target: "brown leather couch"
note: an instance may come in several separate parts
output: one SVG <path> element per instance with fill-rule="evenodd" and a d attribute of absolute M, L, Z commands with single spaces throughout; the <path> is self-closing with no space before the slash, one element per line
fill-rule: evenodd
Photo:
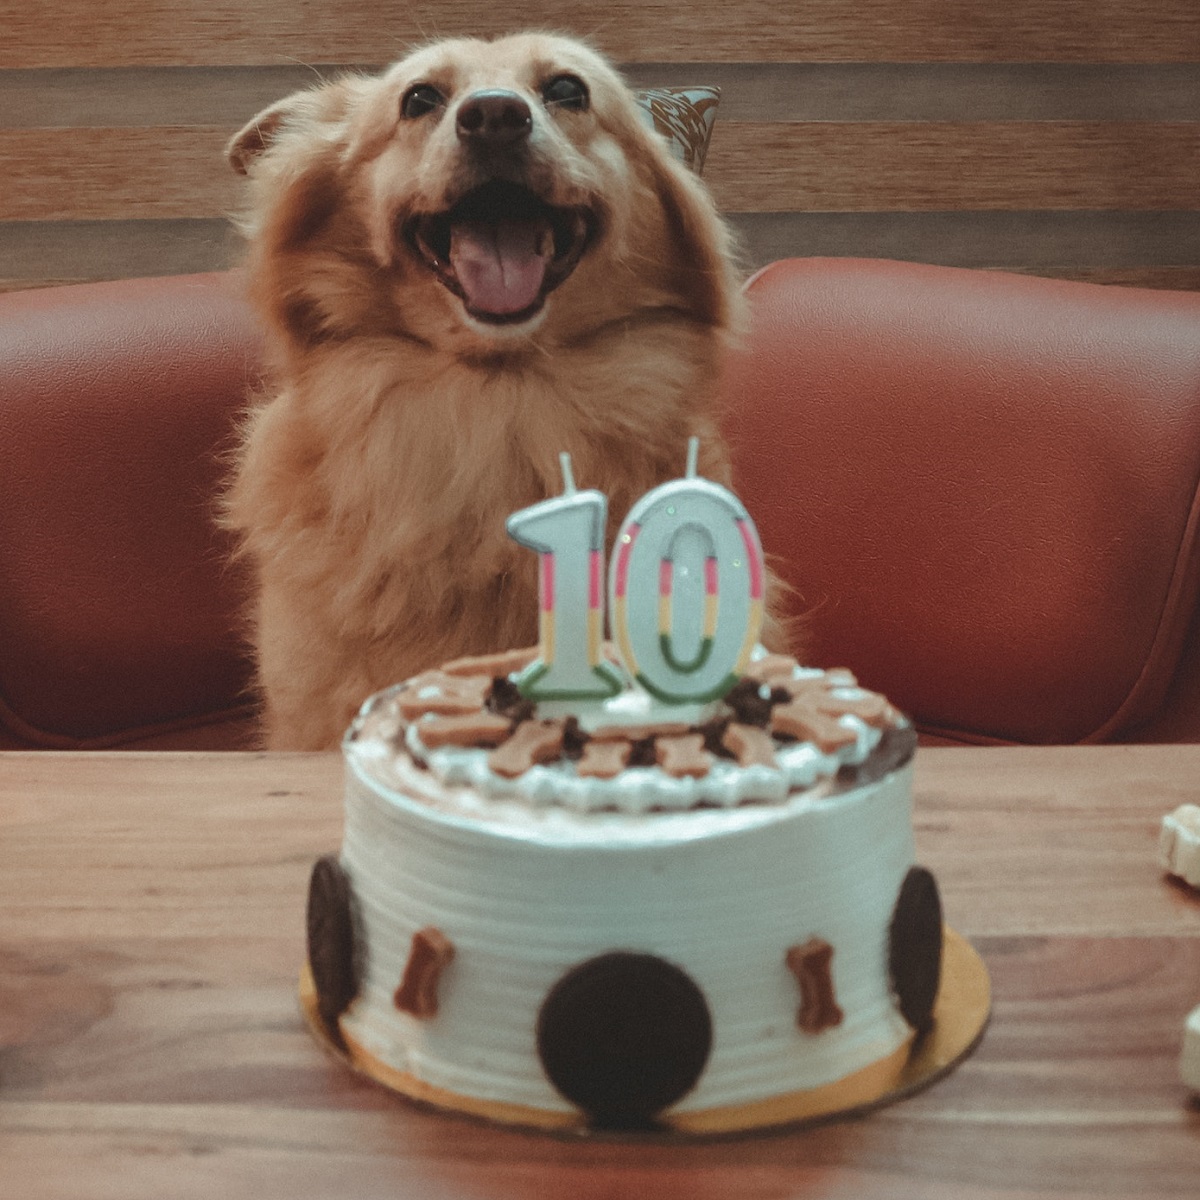
<path fill-rule="evenodd" d="M 1136 290 L 882 261 L 797 259 L 771 265 L 750 281 L 754 328 L 725 382 L 740 491 L 794 593 L 813 663 L 847 665 L 914 715 L 927 741 L 1200 740 L 1200 630 L 1197 626 L 1197 486 L 1200 479 L 1200 295 Z M 245 747 L 253 744 L 254 722 L 238 616 L 246 588 L 211 517 L 238 413 L 258 374 L 259 341 L 234 276 L 199 276 L 78 286 L 0 296 L 0 747 Z"/>

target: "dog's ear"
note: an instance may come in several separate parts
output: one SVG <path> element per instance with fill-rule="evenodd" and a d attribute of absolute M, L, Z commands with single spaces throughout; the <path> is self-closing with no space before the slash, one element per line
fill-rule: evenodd
<path fill-rule="evenodd" d="M 740 324 L 740 283 L 734 263 L 735 255 L 731 233 L 717 211 L 710 194 L 695 174 L 676 160 L 665 146 L 656 141 L 658 134 L 638 128 L 640 169 L 648 174 L 663 215 L 660 237 L 667 243 L 657 249 L 665 253 L 674 288 L 697 319 L 719 328 L 734 329 Z"/>
<path fill-rule="evenodd" d="M 680 261 L 693 300 L 702 316 L 715 326 L 730 327 L 735 321 L 735 298 L 739 289 L 739 281 L 733 268 L 734 254 L 729 229 L 719 215 L 707 190 L 693 174 L 668 156 L 668 170 L 659 181 L 660 196 L 672 231 L 680 247 Z"/>
<path fill-rule="evenodd" d="M 298 97 L 294 96 L 278 102 L 258 114 L 249 122 L 227 143 L 225 151 L 227 160 L 235 171 L 242 176 L 248 174 L 253 161 L 266 150 L 274 140 L 290 114 L 294 112 Z"/>
<path fill-rule="evenodd" d="M 286 130 L 314 130 L 345 119 L 354 86 L 353 80 L 343 79 L 290 95 L 270 106 L 255 116 L 226 144 L 226 159 L 238 174 L 247 175 L 257 159 L 271 148 Z"/>

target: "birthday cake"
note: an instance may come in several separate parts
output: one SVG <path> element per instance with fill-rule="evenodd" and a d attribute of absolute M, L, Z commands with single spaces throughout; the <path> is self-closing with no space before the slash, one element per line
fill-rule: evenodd
<path fill-rule="evenodd" d="M 406 1096 L 494 1120 L 550 1128 L 728 1132 L 867 1107 L 934 1077 L 971 1046 L 987 1016 L 986 974 L 966 943 L 944 927 L 936 882 L 915 860 L 910 794 L 915 732 L 902 714 L 843 670 L 815 670 L 757 646 L 763 579 L 756 533 L 735 497 L 690 473 L 644 497 L 623 526 L 609 576 L 614 641 L 600 642 L 598 568 L 604 513 L 598 494 L 574 491 L 510 517 L 509 531 L 542 555 L 543 607 L 539 648 L 448 663 L 369 698 L 345 737 L 345 829 L 340 854 L 318 860 L 310 883 L 305 1004 L 316 1030 L 357 1068 Z"/>

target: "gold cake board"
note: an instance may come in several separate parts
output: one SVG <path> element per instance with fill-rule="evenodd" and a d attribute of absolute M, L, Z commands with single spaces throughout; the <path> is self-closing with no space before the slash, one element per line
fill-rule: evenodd
<path fill-rule="evenodd" d="M 967 940 L 947 926 L 943 943 L 941 984 L 935 1006 L 933 1029 L 916 1043 L 906 1042 L 892 1054 L 844 1078 L 817 1087 L 749 1103 L 698 1110 L 666 1113 L 659 1119 L 663 1132 L 703 1136 L 725 1135 L 778 1126 L 800 1126 L 833 1117 L 856 1114 L 894 1102 L 932 1084 L 959 1064 L 978 1044 L 990 1015 L 991 991 L 985 964 Z M 319 1016 L 315 989 L 307 963 L 300 977 L 300 1004 L 311 1030 L 325 1048 L 351 1068 L 390 1089 L 422 1103 L 499 1123 L 574 1134 L 592 1134 L 583 1115 L 470 1097 L 442 1089 L 388 1066 L 352 1041 L 344 1048 L 333 1041 Z"/>

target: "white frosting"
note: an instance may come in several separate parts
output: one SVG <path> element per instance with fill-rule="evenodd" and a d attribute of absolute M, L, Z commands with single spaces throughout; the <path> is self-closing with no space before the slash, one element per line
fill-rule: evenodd
<path fill-rule="evenodd" d="M 776 752 L 777 768 L 760 765 L 742 767 L 731 761 L 717 760 L 703 777 L 674 777 L 657 766 L 630 768 L 611 779 L 580 776 L 571 762 L 534 766 L 513 779 L 495 774 L 488 766 L 488 750 L 448 746 L 429 751 L 420 740 L 420 722 L 407 729 L 406 742 L 413 756 L 426 762 L 436 777 L 449 786 L 469 786 L 490 799 L 515 798 L 532 807 L 556 803 L 578 811 L 614 808 L 635 814 L 653 809 L 688 809 L 703 803 L 731 808 L 752 801 L 781 803 L 792 793 L 836 774 L 842 765 L 861 764 L 880 739 L 880 732 L 851 715 L 841 719 L 856 735 L 855 742 L 830 755 L 805 742 L 782 747 Z"/>
<path fill-rule="evenodd" d="M 400 726 L 392 689 L 369 704 L 347 743 L 346 828 L 341 858 L 357 901 L 367 961 L 361 993 L 341 1020 L 346 1034 L 388 1065 L 433 1086 L 480 1099 L 573 1112 L 542 1072 L 533 1032 L 544 997 L 565 972 L 594 956 L 618 949 L 658 955 L 683 968 L 703 991 L 713 1019 L 713 1049 L 699 1082 L 674 1108 L 679 1112 L 743 1103 L 833 1082 L 893 1052 L 910 1034 L 890 995 L 887 964 L 888 927 L 900 885 L 914 858 L 908 764 L 869 784 L 837 791 L 826 781 L 842 760 L 802 746 L 779 772 L 733 768 L 714 782 L 671 780 L 655 768 L 628 772 L 608 788 L 624 789 L 625 811 L 588 811 L 590 785 L 559 766 L 490 799 L 473 780 L 472 755 L 450 755 L 455 766 L 424 770 L 395 745 Z M 843 1023 L 813 1035 L 797 1028 L 800 988 L 784 962 L 787 950 L 816 936 L 833 945 L 832 974 Z M 435 925 L 457 949 L 439 984 L 437 1017 L 419 1021 L 392 1004 L 415 931 Z M 643 813 L 649 795 L 664 806 L 664 787 L 679 789 L 666 803 L 694 805 L 697 797 L 740 806 Z M 733 797 L 746 790 L 772 803 L 741 804 Z M 856 762 L 870 752 L 863 734 L 851 751 Z M 551 780 L 561 803 L 547 803 Z"/>
<path fill-rule="evenodd" d="M 544 717 L 575 716 L 584 730 L 590 732 L 610 726 L 670 723 L 700 724 L 716 715 L 722 709 L 719 700 L 703 704 L 668 704 L 655 698 L 643 689 L 628 680 L 625 689 L 617 696 L 596 702 L 564 701 L 538 702 L 538 715 Z"/>

